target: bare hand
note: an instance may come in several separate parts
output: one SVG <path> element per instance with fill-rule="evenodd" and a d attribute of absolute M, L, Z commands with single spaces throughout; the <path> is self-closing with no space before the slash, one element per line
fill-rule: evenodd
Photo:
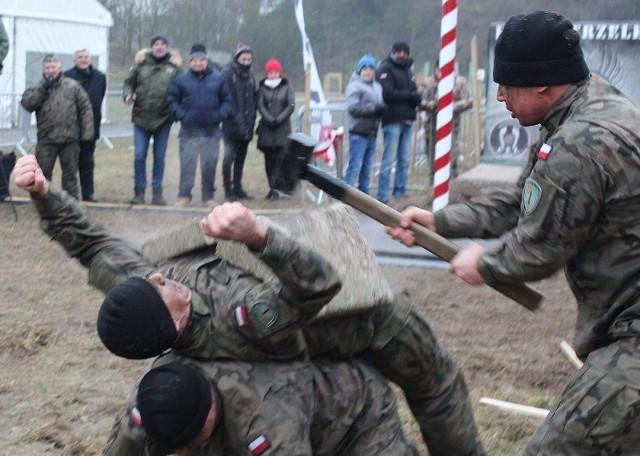
<path fill-rule="evenodd" d="M 423 209 L 418 208 L 414 206 L 410 206 L 401 213 L 400 227 L 387 227 L 384 231 L 393 238 L 410 247 L 416 245 L 415 234 L 411 228 L 412 223 L 416 223 L 434 232 L 436 231 L 434 218 L 432 213 Z"/>
<path fill-rule="evenodd" d="M 225 203 L 214 208 L 208 216 L 200 222 L 203 234 L 212 237 L 223 240 L 230 240 L 240 242 L 246 245 L 250 249 L 256 251 L 262 250 L 266 244 L 267 238 L 267 229 L 259 223 L 254 213 L 239 202 Z"/>
<path fill-rule="evenodd" d="M 480 274 L 477 267 L 478 261 L 481 255 L 486 252 L 487 248 L 478 243 L 472 243 L 469 246 L 462 250 L 452 259 L 450 271 L 466 282 L 472 285 L 479 285 L 484 283 L 484 280 Z"/>
<path fill-rule="evenodd" d="M 36 160 L 35 156 L 31 155 L 27 155 L 19 158 L 13 170 L 14 180 L 16 186 L 31 193 L 32 197 L 37 199 L 46 196 L 49 190 L 49 184 Z"/>

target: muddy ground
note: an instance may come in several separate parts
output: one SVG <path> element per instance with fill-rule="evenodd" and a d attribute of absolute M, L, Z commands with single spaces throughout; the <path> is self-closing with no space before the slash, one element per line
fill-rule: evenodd
<path fill-rule="evenodd" d="M 83 268 L 67 258 L 64 252 L 41 233 L 33 209 L 27 204 L 18 205 L 19 220 L 15 222 L 7 204 L 0 206 L 0 237 L 2 244 L 0 269 L 0 455 L 83 455 L 98 454 L 108 435 L 113 418 L 126 399 L 127 392 L 147 366 L 146 362 L 124 361 L 109 354 L 101 345 L 95 333 L 95 316 L 101 300 L 99 294 L 88 286 Z M 547 408 L 575 370 L 559 350 L 560 340 L 571 338 L 574 315 L 574 303 L 562 275 L 534 284 L 546 297 L 541 310 L 533 314 L 487 287 L 473 288 L 462 283 L 445 270 L 384 265 L 383 269 L 394 290 L 410 290 L 415 305 L 430 323 L 438 337 L 459 362 L 467 379 L 483 440 L 492 455 L 518 454 L 539 419 L 509 414 L 481 404 L 478 399 L 484 396 Z M 186 217 L 175 212 L 91 210 L 93 214 L 115 232 L 136 244 Z M 401 412 L 411 438 L 419 439 L 404 406 Z"/>

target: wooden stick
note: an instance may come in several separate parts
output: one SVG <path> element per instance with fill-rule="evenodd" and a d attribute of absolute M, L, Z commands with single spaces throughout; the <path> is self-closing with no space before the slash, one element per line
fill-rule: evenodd
<path fill-rule="evenodd" d="M 583 363 L 577 356 L 575 352 L 569 343 L 564 340 L 562 340 L 560 344 L 561 349 L 572 365 L 578 369 L 582 369 Z"/>
<path fill-rule="evenodd" d="M 490 405 L 511 412 L 522 415 L 540 418 L 545 418 L 549 412 L 549 410 L 536 407 L 528 406 L 485 397 L 482 397 L 479 402 L 486 405 Z"/>

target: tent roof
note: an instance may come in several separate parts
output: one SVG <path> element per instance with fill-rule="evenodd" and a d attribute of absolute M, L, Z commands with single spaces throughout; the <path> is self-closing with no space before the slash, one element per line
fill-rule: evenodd
<path fill-rule="evenodd" d="M 0 15 L 11 17 L 20 17 L 88 24 L 101 25 L 109 27 L 113 25 L 113 21 L 110 12 L 105 8 L 96 0 L 63 0 L 65 2 L 49 0 L 0 0 Z"/>

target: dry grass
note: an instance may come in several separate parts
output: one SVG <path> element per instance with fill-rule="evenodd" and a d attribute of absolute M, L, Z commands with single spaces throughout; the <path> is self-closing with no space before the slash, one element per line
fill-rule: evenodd
<path fill-rule="evenodd" d="M 147 368 L 148 363 L 122 360 L 110 355 L 100 344 L 93 328 L 101 296 L 86 284 L 86 274 L 82 267 L 67 258 L 61 248 L 43 235 L 33 210 L 28 204 L 18 204 L 19 219 L 15 223 L 9 205 L 3 203 L 0 207 L 0 237 L 2 244 L 0 297 L 0 455 L 95 455 L 100 453 L 118 409 L 122 406 L 132 385 Z M 464 370 L 472 398 L 481 435 L 490 454 L 504 456 L 519 454 L 539 420 L 515 416 L 478 404 L 479 397 L 486 396 L 547 408 L 571 375 L 573 370 L 558 349 L 559 340 L 570 338 L 574 312 L 568 288 L 562 278 L 556 276 L 538 285 L 547 298 L 540 313 L 531 314 L 489 289 L 474 289 L 464 286 L 445 271 L 386 266 L 384 270 L 394 289 L 410 289 L 416 306 L 429 321 L 436 333 Z M 135 210 L 123 205 L 119 211 L 91 207 L 92 213 L 115 232 L 137 244 L 152 235 L 188 217 L 185 212 L 206 213 L 204 208 L 179 211 L 172 208 Z M 101 201 L 124 203 L 132 196 L 132 155 L 129 138 L 116 141 L 116 150 L 99 147 L 97 158 L 96 189 Z M 296 210 L 309 204 L 297 196 L 285 202 L 268 202 L 261 199 L 267 192 L 261 155 L 252 149 L 248 158 L 245 184 L 248 191 L 258 197 L 247 204 L 256 210 Z M 177 155 L 174 137 L 168 153 L 165 193 L 170 204 L 177 199 Z M 415 426 L 403 405 L 400 413 L 410 437 L 419 439 Z M 416 192 L 395 205 L 399 207 L 428 199 L 425 192 Z M 425 179 L 419 172 L 414 174 L 414 184 Z M 22 192 L 12 189 L 13 196 L 25 196 Z M 200 200 L 197 185 L 193 199 Z"/>

